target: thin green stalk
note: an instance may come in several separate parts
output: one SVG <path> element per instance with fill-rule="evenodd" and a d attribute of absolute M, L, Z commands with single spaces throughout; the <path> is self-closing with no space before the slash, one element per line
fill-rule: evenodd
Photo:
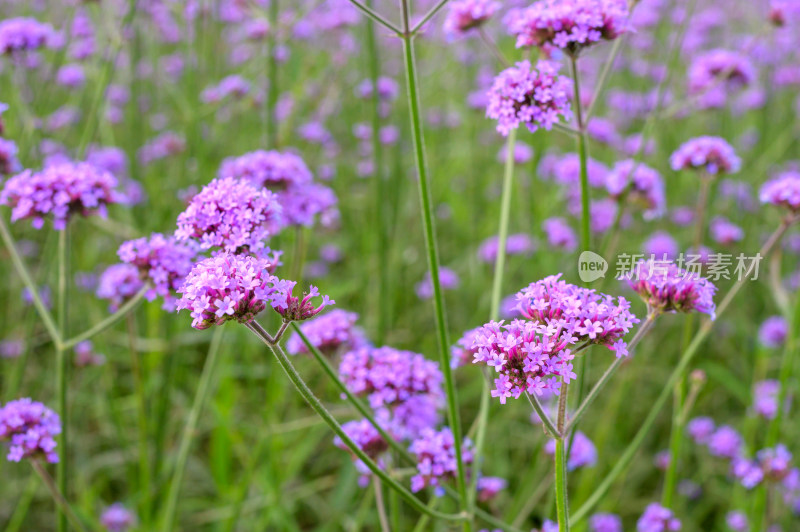
<path fill-rule="evenodd" d="M 382 532 L 389 532 L 391 529 L 388 520 L 386 512 L 381 483 L 377 477 L 373 477 L 373 485 L 375 493 L 375 497 L 379 520 Z"/>
<path fill-rule="evenodd" d="M 798 348 L 798 338 L 800 335 L 800 293 L 795 295 L 796 300 L 791 318 L 789 331 L 782 355 L 779 373 L 779 388 L 777 401 L 778 407 L 777 413 L 770 423 L 767 434 L 766 443 L 766 447 L 773 447 L 777 444 L 780 437 L 782 423 L 784 418 L 785 410 L 785 404 L 790 381 L 792 376 Z"/>
<path fill-rule="evenodd" d="M 372 424 L 386 442 L 402 457 L 411 464 L 415 464 L 416 460 L 410 455 L 405 447 L 398 442 L 379 424 L 370 410 L 360 399 L 355 396 L 339 378 L 336 372 L 325 357 L 308 339 L 296 322 L 292 322 L 291 326 L 298 335 L 325 372 L 347 399 L 358 411 L 368 421 Z"/>
<path fill-rule="evenodd" d="M 279 11 L 279 0 L 271 0 L 268 13 L 268 20 L 270 27 L 267 50 L 268 54 L 267 65 L 268 86 L 267 91 L 267 119 L 265 123 L 266 131 L 267 146 L 272 149 L 277 148 L 278 140 L 276 109 L 279 93 L 278 66 L 276 54 Z"/>
<path fill-rule="evenodd" d="M 150 462 L 148 438 L 147 407 L 147 400 L 139 353 L 136 347 L 136 326 L 134 314 L 127 314 L 127 324 L 131 362 L 131 371 L 134 383 L 134 388 L 137 399 L 137 418 L 139 473 L 139 490 L 142 494 L 140 500 L 140 518 L 145 528 L 149 525 L 150 513 L 151 484 L 150 475 Z"/>
<path fill-rule="evenodd" d="M 568 505 L 567 476 L 567 463 L 568 459 L 564 432 L 566 417 L 566 410 L 569 390 L 568 383 L 562 381 L 558 406 L 558 416 L 557 421 L 558 437 L 556 438 L 555 461 L 555 486 L 557 518 L 559 532 L 569 532 L 570 523 Z"/>
<path fill-rule="evenodd" d="M 45 468 L 38 459 L 32 459 L 30 462 L 33 468 L 42 480 L 56 503 L 61 513 L 71 526 L 80 532 L 86 532 L 86 529 L 65 498 L 62 491 L 57 487 L 55 482 Z"/>
<path fill-rule="evenodd" d="M 69 496 L 68 487 L 68 467 L 70 458 L 69 453 L 68 438 L 70 421 L 68 413 L 68 366 L 69 362 L 65 346 L 59 342 L 56 348 L 56 389 L 58 409 L 62 425 L 62 429 L 58 442 L 60 457 L 57 467 L 58 490 L 65 496 Z M 64 338 L 67 324 L 67 276 L 68 227 L 65 227 L 58 236 L 57 266 L 58 270 L 57 291 L 57 313 L 59 337 Z M 68 515 L 62 508 L 58 518 L 58 532 L 65 532 L 68 528 Z"/>
<path fill-rule="evenodd" d="M 0 235 L 11 257 L 12 262 L 17 272 L 22 279 L 23 283 L 30 293 L 35 307 L 47 330 L 50 337 L 57 348 L 62 344 L 62 337 L 56 324 L 53 318 L 41 299 L 38 288 L 34 283 L 31 276 L 22 259 L 17 249 L 12 236 L 9 231 L 4 218 L 0 215 Z"/>
<path fill-rule="evenodd" d="M 502 284 L 504 273 L 509 222 L 514 169 L 514 154 L 516 135 L 516 129 L 512 129 L 507 138 L 507 151 L 505 163 L 498 237 L 498 245 L 494 271 L 491 300 L 490 319 L 495 320 L 499 318 L 499 309 L 502 291 Z"/>
<path fill-rule="evenodd" d="M 316 413 L 330 426 L 333 431 L 356 457 L 362 461 L 382 482 L 394 490 L 416 510 L 422 513 L 426 513 L 436 518 L 451 521 L 460 521 L 466 518 L 466 514 L 446 514 L 430 509 L 382 469 L 351 439 L 338 422 L 313 393 L 297 371 L 280 345 L 272 340 L 263 328 L 257 322 L 253 321 L 245 325 L 266 344 L 289 379 L 303 398 Z"/>
<path fill-rule="evenodd" d="M 410 17 L 408 0 L 401 0 L 401 5 L 404 35 L 403 46 L 409 110 L 418 179 L 418 186 L 428 262 L 433 288 L 433 298 L 440 357 L 447 399 L 447 415 L 454 439 L 454 448 L 457 464 L 457 485 L 462 511 L 468 508 L 465 474 L 462 452 L 462 432 L 458 409 L 457 396 L 451 369 L 444 302 L 439 276 L 439 262 L 429 179 L 426 160 L 420 105 L 419 89 L 415 59 L 413 38 L 410 34 Z M 471 529 L 470 522 L 465 522 L 465 529 Z"/>
<path fill-rule="evenodd" d="M 582 506 L 572 514 L 572 523 L 575 524 L 587 516 L 599 502 L 619 475 L 623 473 L 630 463 L 652 427 L 660 411 L 666 402 L 673 388 L 685 370 L 712 329 L 715 322 L 706 318 L 668 379 L 633 439 L 616 461 L 613 467 Z M 762 247 L 759 252 L 760 256 L 765 258 L 795 220 L 794 218 L 786 218 Z M 723 314 L 749 277 L 752 272 L 752 266 L 742 278 L 735 283 L 717 308 L 717 317 Z"/>
<path fill-rule="evenodd" d="M 539 417 L 546 428 L 546 431 L 550 437 L 556 438 L 560 437 L 561 434 L 557 427 L 550 418 L 539 401 L 537 396 L 526 392 L 525 396 L 528 400 L 536 413 Z"/>
<path fill-rule="evenodd" d="M 371 137 L 375 187 L 374 212 L 375 231 L 377 254 L 378 278 L 378 289 L 375 294 L 377 323 L 376 336 L 376 345 L 382 345 L 389 326 L 389 296 L 388 292 L 389 276 L 389 240 L 387 218 L 389 211 L 389 204 L 390 198 L 386 190 L 386 181 L 384 173 L 383 148 L 380 138 L 381 117 L 380 112 L 380 99 L 377 88 L 378 80 L 380 73 L 380 59 L 373 22 L 367 18 L 365 25 L 369 75 L 372 86 L 371 102 L 372 106 L 371 112 L 372 126 Z M 372 8 L 372 0 L 366 0 L 367 7 Z"/>
<path fill-rule="evenodd" d="M 594 85 L 592 99 L 585 113 L 585 119 L 587 124 L 592 115 L 596 105 L 601 98 L 605 84 L 625 38 L 624 34 L 615 40 L 608 57 L 598 78 Z"/>
<path fill-rule="evenodd" d="M 428 11 L 412 29 L 410 33 L 415 34 L 434 16 L 446 5 L 449 0 L 440 0 L 440 2 Z"/>
<path fill-rule="evenodd" d="M 173 530 L 176 520 L 178 499 L 188 459 L 189 452 L 194 438 L 199 419 L 210 391 L 218 360 L 223 334 L 222 326 L 217 326 L 213 334 L 200 379 L 188 418 L 181 437 L 178 456 L 170 485 L 164 514 L 162 530 L 169 531 Z"/>
<path fill-rule="evenodd" d="M 570 56 L 570 63 L 572 71 L 574 92 L 573 100 L 578 131 L 578 147 L 580 166 L 581 210 L 581 251 L 586 251 L 590 249 L 591 243 L 590 220 L 590 195 L 588 179 L 587 152 L 587 144 L 580 93 L 579 71 L 577 65 L 577 58 L 574 56 Z"/>
<path fill-rule="evenodd" d="M 381 15 L 369 7 L 356 0 L 349 0 L 356 8 L 373 20 L 388 29 L 395 34 L 401 34 L 401 30 Z"/>
<path fill-rule="evenodd" d="M 127 315 L 141 302 L 144 295 L 151 287 L 149 286 L 143 286 L 135 295 L 112 314 L 86 331 L 72 338 L 63 342 L 64 349 L 68 349 L 73 347 L 83 341 L 91 338 L 108 328 Z"/>

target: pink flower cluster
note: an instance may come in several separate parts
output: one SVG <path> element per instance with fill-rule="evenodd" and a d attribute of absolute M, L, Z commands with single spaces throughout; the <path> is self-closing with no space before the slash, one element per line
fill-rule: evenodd
<path fill-rule="evenodd" d="M 617 163 L 606 177 L 606 188 L 612 197 L 617 198 L 624 194 L 632 203 L 642 206 L 645 210 L 644 215 L 646 219 L 652 219 L 662 215 L 666 208 L 664 185 L 661 175 L 658 171 L 644 164 L 631 159 L 627 159 Z"/>
<path fill-rule="evenodd" d="M 4 20 L 0 22 L 0 52 L 7 54 L 16 52 L 36 50 L 51 44 L 55 37 L 55 33 L 51 25 L 42 23 L 33 18 L 25 17 L 18 17 Z"/>
<path fill-rule="evenodd" d="M 516 37 L 517 48 L 533 46 L 543 48 L 547 53 L 553 48 L 561 49 L 572 55 L 576 55 L 586 48 L 602 40 L 613 40 L 629 29 L 628 16 L 628 6 L 626 0 L 540 0 L 509 18 L 507 22 L 510 33 Z"/>
<path fill-rule="evenodd" d="M 732 174 L 738 172 L 741 166 L 741 160 L 736 154 L 732 146 L 721 137 L 702 136 L 691 139 L 682 145 L 670 156 L 671 168 L 676 171 L 685 169 L 692 170 L 702 170 L 712 175 L 725 174 Z"/>
<path fill-rule="evenodd" d="M 778 206 L 784 207 L 794 212 L 800 211 L 800 172 L 790 170 L 780 174 L 775 178 L 765 183 L 760 190 L 759 195 L 761 203 L 769 203 Z"/>
<path fill-rule="evenodd" d="M 667 312 L 699 312 L 708 314 L 711 319 L 715 318 L 715 304 L 713 300 L 716 288 L 711 282 L 692 271 L 683 270 L 672 262 L 656 261 L 651 259 L 637 262 L 632 271 L 622 277 L 647 305 L 650 311 Z"/>
<path fill-rule="evenodd" d="M 450 3 L 448 14 L 444 22 L 444 30 L 449 35 L 463 34 L 483 24 L 497 12 L 501 6 L 500 2 L 493 0 L 457 0 Z"/>
<path fill-rule="evenodd" d="M 230 252 L 255 251 L 264 249 L 266 240 L 280 230 L 282 210 L 274 193 L 231 177 L 214 179 L 192 198 L 185 211 L 178 216 L 175 235 L 179 241 L 197 240 L 201 249 L 205 250 L 217 247 Z"/>
<path fill-rule="evenodd" d="M 61 424 L 58 415 L 39 402 L 35 402 L 28 398 L 7 402 L 0 410 L 0 440 L 8 443 L 10 447 L 7 459 L 13 462 L 18 462 L 25 458 L 43 456 L 49 463 L 56 463 L 59 459 L 55 451 L 56 445 L 55 437 L 61 432 Z"/>
<path fill-rule="evenodd" d="M 528 60 L 519 62 L 514 66 L 502 71 L 494 80 L 488 94 L 488 102 L 486 112 L 487 117 L 497 120 L 496 130 L 505 136 L 522 124 L 526 125 L 530 131 L 534 132 L 541 127 L 549 131 L 561 118 L 568 119 L 570 115 L 570 107 L 569 98 L 570 84 L 569 80 L 558 75 L 558 64 L 547 61 L 539 61 L 534 69 Z"/>
<path fill-rule="evenodd" d="M 270 291 L 267 296 L 273 309 L 281 315 L 285 320 L 292 321 L 300 321 L 308 319 L 320 313 L 325 307 L 333 305 L 336 302 L 332 300 L 326 295 L 321 295 L 316 287 L 311 285 L 308 291 L 303 291 L 302 298 L 293 296 L 293 290 L 298 282 L 273 278 L 272 286 Z M 317 297 L 321 297 L 321 303 L 317 306 L 311 301 Z"/>
<path fill-rule="evenodd" d="M 46 167 L 38 172 L 27 170 L 9 179 L 0 193 L 0 203 L 12 207 L 11 220 L 32 219 L 32 225 L 38 229 L 42 227 L 46 216 L 52 215 L 54 229 L 64 230 L 71 217 L 77 214 L 84 216 L 97 214 L 104 217 L 107 205 L 123 202 L 123 196 L 116 189 L 118 182 L 112 174 L 87 163 L 64 162 Z"/>
<path fill-rule="evenodd" d="M 424 430 L 418 439 L 414 439 L 408 450 L 417 458 L 417 474 L 411 478 L 411 488 L 414 493 L 429 486 L 434 487 L 436 494 L 440 496 L 444 493 L 442 483 L 455 478 L 457 474 L 457 464 L 455 448 L 455 442 L 452 432 L 449 427 L 445 427 L 439 431 L 429 428 Z M 470 464 L 473 460 L 470 440 L 465 438 L 464 443 L 461 448 L 461 456 L 463 464 Z"/>
<path fill-rule="evenodd" d="M 704 108 L 714 108 L 723 107 L 726 103 L 727 95 L 734 90 L 749 86 L 756 78 L 756 71 L 749 59 L 745 56 L 736 52 L 722 49 L 717 49 L 695 56 L 688 70 L 689 94 L 694 95 L 698 98 L 700 106 Z"/>

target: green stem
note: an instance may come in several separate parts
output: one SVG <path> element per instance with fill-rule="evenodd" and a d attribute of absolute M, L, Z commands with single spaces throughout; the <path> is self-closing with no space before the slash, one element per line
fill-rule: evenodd
<path fill-rule="evenodd" d="M 169 531 L 173 530 L 177 515 L 177 504 L 190 450 L 195 434 L 200 416 L 211 388 L 212 381 L 214 376 L 223 335 L 223 329 L 218 325 L 213 334 L 198 386 L 187 421 L 182 434 L 179 449 L 178 456 L 169 489 L 165 510 L 162 530 Z"/>
<path fill-rule="evenodd" d="M 555 486 L 557 518 L 559 532 L 568 532 L 570 527 L 568 503 L 567 482 L 567 463 L 568 459 L 564 431 L 569 388 L 567 383 L 562 381 L 558 406 L 558 415 L 557 422 L 558 436 L 556 440 L 555 459 Z"/>
<path fill-rule="evenodd" d="M 324 371 L 348 400 L 358 411 L 379 433 L 384 440 L 402 457 L 411 464 L 415 464 L 416 460 L 411 456 L 405 447 L 394 439 L 377 421 L 369 408 L 365 406 L 363 402 L 353 394 L 339 378 L 336 372 L 325 357 L 308 339 L 296 322 L 292 322 L 291 325 Z"/>
<path fill-rule="evenodd" d="M 498 242 L 492 289 L 490 319 L 496 321 L 499 317 L 499 309 L 502 291 L 502 284 L 504 273 L 509 222 L 514 169 L 514 152 L 516 136 L 516 129 L 512 129 L 507 138 L 507 151 L 505 164 L 499 225 Z"/>
<path fill-rule="evenodd" d="M 136 347 L 136 326 L 134 314 L 127 314 L 127 324 L 131 362 L 131 370 L 137 402 L 137 414 L 139 473 L 139 488 L 142 495 L 140 501 L 140 518 L 145 527 L 149 524 L 150 512 L 151 483 L 150 478 L 150 459 L 148 448 L 147 400 L 139 353 Z"/>
<path fill-rule="evenodd" d="M 526 397 L 546 428 L 546 432 L 553 438 L 560 438 L 561 433 L 545 411 L 537 396 L 526 392 L 525 395 Z"/>
<path fill-rule="evenodd" d="M 462 452 L 462 434 L 457 402 L 457 396 L 450 363 L 449 345 L 443 296 L 439 276 L 439 261 L 435 231 L 429 178 L 427 168 L 420 107 L 420 101 L 413 38 L 410 34 L 410 18 L 408 0 L 401 0 L 401 5 L 404 35 L 403 40 L 404 59 L 407 87 L 409 110 L 418 179 L 418 186 L 428 262 L 433 288 L 433 298 L 440 357 L 447 399 L 447 415 L 454 439 L 454 448 L 457 464 L 457 485 L 462 511 L 467 509 L 468 501 Z M 465 521 L 465 529 L 471 529 L 470 523 Z"/>
<path fill-rule="evenodd" d="M 377 229 L 375 233 L 377 251 L 378 281 L 378 289 L 375 295 L 376 300 L 377 318 L 376 345 L 382 345 L 389 326 L 389 296 L 388 292 L 389 270 L 389 240 L 387 218 L 389 211 L 389 203 L 390 198 L 386 191 L 386 182 L 384 174 L 383 153 L 383 147 L 380 138 L 381 119 L 380 114 L 380 99 L 377 88 L 380 71 L 380 59 L 373 22 L 367 19 L 365 24 L 369 69 L 369 75 L 372 86 L 371 103 L 372 132 L 371 136 L 375 186 L 374 213 L 374 220 Z M 367 7 L 372 8 L 372 0 L 366 0 Z"/>
<path fill-rule="evenodd" d="M 73 528 L 81 532 L 86 532 L 86 529 L 65 498 L 62 491 L 57 487 L 55 482 L 42 464 L 36 459 L 32 459 L 30 463 L 45 485 L 59 508 L 61 513 Z"/>
<path fill-rule="evenodd" d="M 358 459 L 362 461 L 382 482 L 394 490 L 416 510 L 439 519 L 454 521 L 464 520 L 466 516 L 462 514 L 446 514 L 430 509 L 409 491 L 378 466 L 346 433 L 338 422 L 313 393 L 297 371 L 279 344 L 272 341 L 258 323 L 254 321 L 245 325 L 267 345 L 293 385 L 313 410 L 317 413 Z"/>
<path fill-rule="evenodd" d="M 351 4 L 352 4 L 363 13 L 376 22 L 388 29 L 395 34 L 401 34 L 401 30 L 394 25 L 377 12 L 356 0 L 349 0 Z"/>
<path fill-rule="evenodd" d="M 11 257 L 12 262 L 17 272 L 22 279 L 23 283 L 30 293 L 35 307 L 47 330 L 50 337 L 58 349 L 62 342 L 62 337 L 54 320 L 44 304 L 39 293 L 39 289 L 34 283 L 31 276 L 22 259 L 17 249 L 4 218 L 0 215 L 0 235 Z"/>
<path fill-rule="evenodd" d="M 575 113 L 578 130 L 578 147 L 580 166 L 581 210 L 581 251 L 586 251 L 590 249 L 591 243 L 590 220 L 590 193 L 588 180 L 587 151 L 587 144 L 580 92 L 579 72 L 577 66 L 577 58 L 574 56 L 570 56 L 570 63 L 572 71 L 574 92 L 573 102 L 575 107 Z"/>
<path fill-rule="evenodd" d="M 83 341 L 93 337 L 108 328 L 127 315 L 140 303 L 144 295 L 151 287 L 145 285 L 142 289 L 112 314 L 86 331 L 72 338 L 63 342 L 64 349 L 68 349 L 73 347 Z"/>
<path fill-rule="evenodd" d="M 268 13 L 268 21 L 270 26 L 270 30 L 268 38 L 268 44 L 267 73 L 268 77 L 266 130 L 267 146 L 273 149 L 277 148 L 278 140 L 276 109 L 278 98 L 279 83 L 278 82 L 278 65 L 276 55 L 279 12 L 279 0 L 271 0 Z"/>
<path fill-rule="evenodd" d="M 712 329 L 715 322 L 706 319 L 701 326 L 668 379 L 633 439 L 615 463 L 613 467 L 582 506 L 572 516 L 573 524 L 586 517 L 600 501 L 616 478 L 627 468 L 652 427 L 660 411 L 666 402 L 673 388 Z M 787 217 L 762 247 L 758 254 L 762 257 L 767 257 L 775 245 L 795 220 Z M 717 317 L 723 314 L 752 273 L 752 267 L 733 286 L 717 308 Z"/>
<path fill-rule="evenodd" d="M 411 31 L 412 34 L 416 34 L 423 26 L 445 6 L 449 0 L 440 0 L 440 2 L 428 11 L 413 28 Z"/>
<path fill-rule="evenodd" d="M 68 366 L 69 362 L 65 346 L 61 345 L 56 345 L 56 389 L 58 409 L 62 425 L 62 431 L 59 437 L 59 447 L 60 459 L 57 465 L 57 473 L 58 489 L 64 496 L 68 496 L 68 478 L 69 452 L 68 439 L 70 419 L 69 420 L 67 399 L 68 393 Z M 67 272 L 68 226 L 58 232 L 58 240 L 57 265 L 58 269 L 57 302 L 57 313 L 59 337 L 64 338 L 67 324 Z M 62 532 L 68 529 L 68 517 L 61 507 L 61 512 L 58 519 L 58 530 Z"/>
<path fill-rule="evenodd" d="M 375 493 L 375 497 L 379 520 L 382 532 L 389 532 L 391 529 L 388 520 L 386 512 L 381 483 L 377 477 L 373 477 L 373 485 Z"/>
<path fill-rule="evenodd" d="M 774 447 L 778 442 L 780 436 L 782 421 L 783 423 L 786 397 L 793 371 L 794 362 L 797 356 L 798 344 L 798 336 L 800 333 L 800 294 L 796 294 L 796 299 L 794 308 L 791 316 L 790 327 L 782 355 L 779 373 L 779 389 L 777 401 L 778 407 L 776 415 L 770 423 L 767 434 L 766 443 L 766 447 Z"/>

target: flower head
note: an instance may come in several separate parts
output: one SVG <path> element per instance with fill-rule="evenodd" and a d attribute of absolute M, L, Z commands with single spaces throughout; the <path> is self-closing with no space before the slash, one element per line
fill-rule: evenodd
<path fill-rule="evenodd" d="M 63 230 L 74 215 L 90 216 L 96 214 L 105 217 L 107 205 L 121 202 L 124 198 L 116 189 L 118 182 L 113 175 L 88 163 L 79 163 L 65 162 L 48 166 L 38 172 L 27 170 L 9 179 L 0 193 L 0 203 L 13 207 L 11 220 L 32 219 L 33 226 L 37 229 L 42 227 L 46 216 L 52 216 L 54 229 Z"/>
<path fill-rule="evenodd" d="M 574 57 L 584 49 L 602 40 L 612 40 L 629 30 L 627 1 L 622 0 L 541 0 L 507 19 L 509 32 L 516 36 L 516 48 L 534 46 L 542 48 L 547 52 L 555 48 L 563 50 Z"/>
<path fill-rule="evenodd" d="M 756 79 L 756 71 L 749 59 L 745 56 L 736 52 L 722 49 L 716 49 L 695 56 L 688 70 L 689 94 L 698 96 L 700 107 L 709 108 L 723 107 L 726 102 L 726 97 L 729 92 L 748 86 Z"/>
<path fill-rule="evenodd" d="M 508 136 L 512 129 L 516 129 L 521 124 L 526 125 L 530 131 L 534 132 L 541 127 L 549 131 L 561 118 L 566 119 L 570 116 L 569 92 L 570 84 L 567 79 L 558 75 L 558 64 L 546 61 L 539 61 L 534 69 L 528 61 L 522 61 L 500 73 L 494 80 L 488 94 L 489 99 L 485 115 L 498 121 L 496 128 L 503 136 Z"/>
<path fill-rule="evenodd" d="M 730 426 L 725 425 L 718 427 L 709 438 L 707 444 L 712 455 L 731 459 L 733 459 L 741 456 L 744 442 L 740 434 Z"/>
<path fill-rule="evenodd" d="M 793 212 L 800 211 L 800 172 L 794 171 L 787 171 L 780 174 L 775 178 L 765 183 L 761 188 L 759 195 L 761 203 L 768 203 L 786 208 Z"/>
<path fill-rule="evenodd" d="M 439 267 L 439 281 L 442 290 L 455 289 L 460 283 L 460 278 L 452 269 L 445 267 Z M 430 272 L 427 272 L 423 280 L 416 284 L 415 290 L 417 295 L 420 299 L 430 299 L 434 296 L 433 283 Z"/>
<path fill-rule="evenodd" d="M 141 277 L 149 281 L 153 287 L 144 295 L 151 302 L 157 296 L 163 297 L 165 310 L 174 310 L 175 292 L 181 287 L 186 276 L 193 268 L 196 251 L 191 244 L 177 241 L 175 237 L 166 237 L 159 233 L 154 233 L 148 238 L 141 238 L 125 242 L 119 247 L 118 254 L 123 263 L 134 265 L 138 270 Z"/>
<path fill-rule="evenodd" d="M 268 188 L 273 191 L 284 190 L 291 186 L 309 183 L 313 180 L 313 175 L 306 165 L 302 158 L 290 152 L 256 150 L 237 157 L 225 159 L 220 168 L 218 176 L 222 178 L 233 177 L 247 181 L 258 187 Z"/>
<path fill-rule="evenodd" d="M 271 290 L 268 297 L 272 307 L 276 311 L 286 320 L 295 321 L 300 321 L 308 319 L 318 314 L 326 307 L 336 303 L 326 295 L 321 295 L 316 287 L 311 285 L 308 291 L 302 293 L 302 298 L 296 297 L 292 294 L 293 290 L 297 283 L 293 281 L 275 279 Z M 322 301 L 317 307 L 312 303 L 312 299 L 321 296 Z"/>
<path fill-rule="evenodd" d="M 477 496 L 479 501 L 486 502 L 492 499 L 501 491 L 505 489 L 508 484 L 506 480 L 500 477 L 480 477 L 477 482 Z"/>
<path fill-rule="evenodd" d="M 637 522 L 637 532 L 674 532 L 681 530 L 681 522 L 674 516 L 673 512 L 657 503 L 652 503 L 647 506 L 644 513 Z"/>
<path fill-rule="evenodd" d="M 133 297 L 144 286 L 144 282 L 141 278 L 138 268 L 130 264 L 114 264 L 105 269 L 99 278 L 96 296 L 102 299 L 106 299 L 110 301 L 109 307 L 111 312 L 116 311 L 120 306 Z"/>
<path fill-rule="evenodd" d="M 480 328 L 475 328 L 466 331 L 460 339 L 451 348 L 451 367 L 454 369 L 464 365 L 471 364 L 477 351 L 474 340 L 475 340 L 475 336 L 480 330 Z"/>
<path fill-rule="evenodd" d="M 0 138 L 0 175 L 10 175 L 10 174 L 21 171 L 21 166 L 19 160 L 17 159 L 18 149 L 16 145 L 12 140 Z"/>
<path fill-rule="evenodd" d="M 711 282 L 692 271 L 683 270 L 671 262 L 659 261 L 651 259 L 645 261 L 639 261 L 631 272 L 622 277 L 650 308 L 662 312 L 699 312 L 708 314 L 713 320 L 715 316 L 715 306 L 713 298 L 717 288 Z"/>
<path fill-rule="evenodd" d="M 0 52 L 7 54 L 11 54 L 17 52 L 36 50 L 49 45 L 55 39 L 55 33 L 51 25 L 39 22 L 35 19 L 27 17 L 17 17 L 0 21 Z"/>
<path fill-rule="evenodd" d="M 0 407 L 0 441 L 5 441 L 10 446 L 7 460 L 14 462 L 18 462 L 25 458 L 42 456 L 50 463 L 58 463 L 58 456 L 55 451 L 56 445 L 55 437 L 61 432 L 61 424 L 58 415 L 41 403 L 35 402 L 28 398 L 11 401 Z"/>
<path fill-rule="evenodd" d="M 564 218 L 557 217 L 546 219 L 542 224 L 542 229 L 546 235 L 550 246 L 568 251 L 573 251 L 577 245 L 577 237 L 574 230 L 569 225 Z"/>
<path fill-rule="evenodd" d="M 265 241 L 279 230 L 282 210 L 274 194 L 266 189 L 259 188 L 231 177 L 216 179 L 204 187 L 201 192 L 194 196 L 185 210 L 178 217 L 175 235 L 179 241 L 197 240 L 201 249 L 221 248 L 226 251 L 235 252 L 260 250 L 266 246 Z"/>
<path fill-rule="evenodd" d="M 506 256 L 517 255 L 531 255 L 534 251 L 536 247 L 535 243 L 529 235 L 522 233 L 508 235 L 506 243 Z M 497 256 L 499 245 L 499 240 L 497 236 L 492 236 L 483 241 L 478 250 L 478 258 L 484 262 L 493 264 Z"/>
<path fill-rule="evenodd" d="M 219 325 L 229 320 L 235 320 L 241 323 L 247 323 L 266 308 L 273 291 L 273 287 L 278 280 L 272 274 L 274 267 L 268 260 L 249 256 L 222 252 L 198 262 L 186 277 L 183 286 L 176 291 L 182 295 L 176 306 L 178 310 L 189 309 L 193 318 L 192 327 L 204 330 L 214 324 Z"/>
<path fill-rule="evenodd" d="M 115 503 L 106 508 L 100 517 L 100 524 L 109 532 L 125 532 L 129 529 L 135 526 L 137 521 L 135 515 L 123 505 L 120 503 Z"/>
<path fill-rule="evenodd" d="M 786 320 L 782 316 L 776 315 L 768 318 L 762 323 L 759 329 L 758 336 L 759 341 L 764 347 L 775 348 L 782 346 L 786 339 L 788 332 L 788 326 Z"/>
<path fill-rule="evenodd" d="M 732 146 L 720 137 L 702 136 L 691 139 L 679 147 L 670 157 L 671 168 L 676 171 L 684 169 L 704 171 L 711 175 L 726 174 L 732 174 L 738 172 L 741 166 L 741 160 L 736 154 Z"/>
<path fill-rule="evenodd" d="M 753 395 L 753 408 L 757 414 L 767 419 L 773 419 L 776 415 L 779 407 L 778 403 L 780 388 L 780 383 L 776 380 L 766 380 L 756 382 Z"/>
<path fill-rule="evenodd" d="M 748 532 L 749 528 L 749 524 L 747 516 L 744 512 L 740 511 L 730 511 L 726 516 L 726 523 L 729 528 L 734 532 Z"/>
<path fill-rule="evenodd" d="M 457 0 L 450 3 L 448 14 L 444 22 L 444 30 L 449 35 L 453 35 L 462 34 L 480 26 L 495 14 L 501 6 L 500 2 L 493 0 Z"/>
<path fill-rule="evenodd" d="M 609 513 L 599 513 L 592 516 L 589 521 L 590 532 L 621 532 L 623 531 L 621 518 L 618 515 Z"/>
<path fill-rule="evenodd" d="M 355 325 L 358 319 L 358 314 L 339 309 L 335 309 L 300 326 L 301 331 L 308 339 L 310 343 L 326 356 L 332 356 L 341 351 L 356 349 L 369 344 L 363 331 Z M 295 334 L 287 342 L 287 351 L 291 354 L 311 354 L 299 335 Z"/>
<path fill-rule="evenodd" d="M 710 417 L 698 417 L 691 419 L 687 425 L 687 431 L 694 441 L 699 444 L 707 444 L 709 441 L 715 430 L 715 423 Z"/>
<path fill-rule="evenodd" d="M 424 430 L 419 438 L 413 441 L 408 450 L 417 458 L 417 474 L 411 478 L 411 488 L 414 493 L 428 486 L 436 487 L 437 495 L 441 494 L 441 488 L 443 483 L 456 477 L 457 471 L 457 464 L 454 437 L 449 427 L 445 427 L 439 431 L 431 429 Z M 470 464 L 473 459 L 470 440 L 466 439 L 461 447 L 462 460 L 463 464 Z"/>
<path fill-rule="evenodd" d="M 368 456 L 374 460 L 381 466 L 382 462 L 379 458 L 389 447 L 387 442 L 383 438 L 378 430 L 367 419 L 360 419 L 351 421 L 343 424 L 342 428 L 350 439 Z M 363 486 L 367 483 L 372 473 L 366 465 L 352 453 L 339 436 L 335 436 L 333 444 L 337 447 L 350 453 L 360 474 L 359 484 Z"/>
<path fill-rule="evenodd" d="M 632 159 L 627 159 L 616 164 L 606 177 L 606 188 L 612 197 L 617 198 L 626 193 L 628 200 L 637 205 L 641 205 L 645 212 L 645 218 L 650 219 L 660 216 L 665 210 L 665 197 L 663 181 L 658 171 L 642 163 L 638 163 Z"/>

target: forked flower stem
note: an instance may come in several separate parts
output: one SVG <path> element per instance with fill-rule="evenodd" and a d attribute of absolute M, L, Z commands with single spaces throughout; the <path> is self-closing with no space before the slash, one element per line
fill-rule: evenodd
<path fill-rule="evenodd" d="M 86 331 L 63 342 L 64 349 L 68 349 L 73 347 L 83 341 L 91 338 L 108 328 L 127 315 L 137 307 L 141 302 L 145 293 L 152 287 L 148 286 L 144 286 L 130 299 L 121 306 L 112 314 Z"/>
<path fill-rule="evenodd" d="M 573 525 L 587 516 L 600 501 L 619 475 L 623 473 L 634 457 L 653 425 L 660 411 L 664 406 L 674 387 L 712 329 L 715 322 L 707 318 L 701 326 L 668 379 L 633 439 L 615 463 L 613 467 L 590 496 L 572 516 Z M 767 257 L 773 248 L 796 218 L 791 217 L 784 220 L 759 251 L 760 257 Z M 722 315 L 753 272 L 752 266 L 745 273 L 731 288 L 718 307 L 716 313 L 718 317 Z"/>
<path fill-rule="evenodd" d="M 439 519 L 454 521 L 461 521 L 467 518 L 467 514 L 446 514 L 429 508 L 376 464 L 347 434 L 338 422 L 313 393 L 297 371 L 280 345 L 271 341 L 262 334 L 263 328 L 254 320 L 245 325 L 266 344 L 289 379 L 311 408 L 317 413 L 358 459 L 362 461 L 381 481 L 395 491 L 411 506 L 418 511 Z"/>

